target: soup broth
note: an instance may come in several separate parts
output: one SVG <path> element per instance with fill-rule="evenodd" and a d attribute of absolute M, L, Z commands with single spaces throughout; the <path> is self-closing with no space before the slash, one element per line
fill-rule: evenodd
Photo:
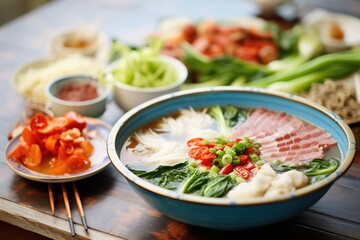
<path fill-rule="evenodd" d="M 341 153 L 334 139 L 323 130 L 290 115 L 261 108 L 253 109 L 242 109 L 231 106 L 213 106 L 208 108 L 191 109 L 183 109 L 173 114 L 154 120 L 130 136 L 120 153 L 121 159 L 136 175 L 162 187 L 180 192 L 210 197 L 254 197 L 271 196 L 289 191 L 271 186 L 282 185 L 290 179 L 299 184 L 287 185 L 286 189 L 294 190 L 325 178 L 338 167 L 341 157 Z M 256 181 L 265 180 L 268 187 L 259 191 L 264 193 L 252 195 Z M 315 167 L 324 170 L 316 172 Z M 243 189 L 253 189 L 247 192 Z"/>

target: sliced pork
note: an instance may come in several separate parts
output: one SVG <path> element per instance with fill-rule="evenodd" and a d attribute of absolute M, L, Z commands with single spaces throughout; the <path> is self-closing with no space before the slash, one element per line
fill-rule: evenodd
<path fill-rule="evenodd" d="M 308 161 L 317 158 L 323 158 L 325 151 L 336 144 L 336 142 L 331 136 L 322 129 L 282 112 L 277 112 L 261 108 L 259 108 L 252 112 L 244 123 L 235 129 L 232 137 L 237 138 L 249 137 L 250 138 L 261 144 L 260 153 L 261 151 L 261 158 L 266 161 L 277 160 L 284 162 L 288 162 L 289 161 L 297 163 Z"/>

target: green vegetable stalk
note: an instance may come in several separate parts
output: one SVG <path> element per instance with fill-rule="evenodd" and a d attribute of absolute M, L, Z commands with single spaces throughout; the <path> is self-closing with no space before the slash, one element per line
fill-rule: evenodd
<path fill-rule="evenodd" d="M 324 73 L 323 77 L 328 78 L 333 78 L 334 71 L 329 70 L 334 67 L 348 69 L 353 68 L 353 70 L 360 67 L 360 50 L 350 50 L 348 51 L 340 52 L 323 55 L 315 58 L 303 64 L 297 68 L 275 74 L 249 82 L 247 86 L 255 87 L 266 88 L 272 84 L 278 82 L 284 82 L 299 78 L 309 74 L 318 73 Z M 295 91 L 298 92 L 304 90 L 299 88 Z M 305 81 L 309 80 L 304 77 Z M 318 79 L 316 76 L 314 79 Z M 350 72 L 344 71 L 346 73 Z"/>
<path fill-rule="evenodd" d="M 246 81 L 269 75 L 274 73 L 274 71 L 270 70 L 265 66 L 249 63 L 230 56 L 225 56 L 214 58 L 209 58 L 193 49 L 193 48 L 190 44 L 184 43 L 182 47 L 184 51 L 184 55 L 181 60 L 187 65 L 189 72 L 190 80 L 182 87 L 185 89 L 197 87 L 216 86 L 221 86 L 233 84 L 238 85 Z"/>
<path fill-rule="evenodd" d="M 111 72 L 113 76 L 113 82 L 121 82 L 131 86 L 146 88 L 166 86 L 174 83 L 177 79 L 177 73 L 175 67 L 167 63 L 167 62 L 160 58 L 160 52 L 162 48 L 163 40 L 158 38 L 149 40 L 149 46 L 136 49 L 136 50 L 118 42 L 113 44 L 113 49 L 121 53 L 121 58 L 113 63 Z"/>
<path fill-rule="evenodd" d="M 281 59 L 270 62 L 267 66 L 268 68 L 277 72 L 286 71 L 292 70 L 309 60 L 321 54 L 323 50 L 321 42 L 319 36 L 310 29 L 305 29 L 299 25 L 284 33 L 279 36 L 278 45 L 283 49 L 290 50 Z M 296 49 L 290 49 L 294 47 Z"/>
<path fill-rule="evenodd" d="M 233 106 L 229 106 L 221 107 L 219 105 L 215 105 L 208 110 L 210 110 L 210 114 L 213 116 L 217 123 L 220 131 L 222 135 L 227 136 L 234 125 L 240 121 L 245 121 L 247 115 L 246 112 Z"/>
<path fill-rule="evenodd" d="M 283 92 L 294 93 L 294 94 L 305 91 L 310 89 L 312 84 L 317 83 L 321 83 L 326 79 L 331 77 L 334 80 L 343 78 L 347 76 L 356 71 L 359 68 L 350 66 L 349 67 L 340 65 L 333 65 L 328 70 L 324 71 L 319 71 L 304 75 L 293 79 L 289 81 L 281 81 L 275 82 L 267 86 L 268 90 L 269 89 L 281 91 Z"/>
<path fill-rule="evenodd" d="M 202 186 L 208 182 L 210 178 L 209 178 L 207 170 L 206 172 L 200 172 L 199 170 L 195 170 L 193 174 L 187 179 L 183 185 L 180 190 L 181 193 L 192 193 L 198 190 L 200 190 Z"/>

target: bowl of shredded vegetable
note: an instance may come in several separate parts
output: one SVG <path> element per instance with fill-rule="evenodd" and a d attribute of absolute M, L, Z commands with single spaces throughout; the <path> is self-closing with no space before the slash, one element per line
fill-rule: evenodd
<path fill-rule="evenodd" d="M 123 59 L 121 59 L 117 62 L 113 63 L 112 67 L 111 76 L 113 80 L 113 99 L 118 106 L 125 111 L 127 111 L 146 101 L 162 95 L 180 90 L 180 86 L 185 82 L 188 72 L 184 64 L 178 60 L 174 58 L 166 56 L 156 56 L 156 57 L 141 59 L 139 64 L 132 65 L 135 69 L 131 70 L 131 66 L 124 64 Z"/>
<path fill-rule="evenodd" d="M 110 64 L 107 79 L 113 86 L 113 98 L 117 105 L 124 110 L 127 111 L 146 101 L 162 95 L 180 90 L 180 86 L 184 83 L 188 75 L 187 67 L 179 60 L 173 57 L 162 55 L 160 54 L 162 41 L 154 40 L 147 46 L 136 49 L 131 49 L 127 46 L 120 43 L 116 46 L 121 54 L 121 57 Z"/>

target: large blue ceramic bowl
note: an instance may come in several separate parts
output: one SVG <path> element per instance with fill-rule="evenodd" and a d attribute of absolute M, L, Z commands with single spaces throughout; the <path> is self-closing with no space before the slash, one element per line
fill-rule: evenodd
<path fill-rule="evenodd" d="M 210 88 L 182 91 L 162 96 L 139 105 L 122 116 L 113 127 L 107 141 L 108 154 L 112 163 L 125 178 L 134 190 L 150 205 L 165 215 L 185 223 L 210 228 L 226 230 L 237 230 L 265 225 L 284 220 L 297 214 L 315 204 L 329 189 L 332 185 L 350 166 L 355 156 L 356 146 L 354 135 L 346 123 L 333 113 L 321 106 L 300 97 L 262 89 L 225 87 Z M 270 198 L 257 198 L 245 200 L 240 199 L 236 201 L 227 199 L 211 198 L 182 194 L 161 188 L 141 179 L 128 170 L 120 157 L 121 148 L 129 136 L 142 126 L 153 120 L 176 111 L 181 108 L 189 108 L 208 107 L 217 104 L 224 105 L 228 104 L 251 108 L 262 107 L 278 111 L 284 111 L 320 127 L 330 133 L 337 142 L 341 152 L 341 164 L 336 171 L 323 180 L 290 193 Z"/>

